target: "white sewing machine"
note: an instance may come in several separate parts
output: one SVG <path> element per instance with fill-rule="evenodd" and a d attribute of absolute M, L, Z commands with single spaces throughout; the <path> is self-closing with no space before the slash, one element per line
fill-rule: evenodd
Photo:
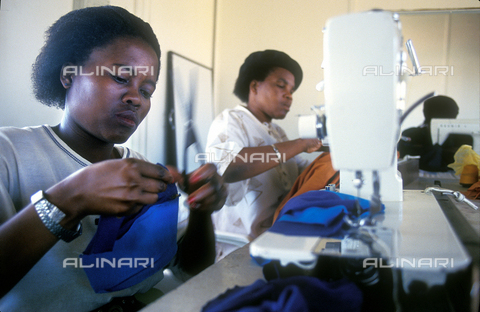
<path fill-rule="evenodd" d="M 400 270 L 405 290 L 411 281 L 418 279 L 430 285 L 443 284 L 448 273 L 469 266 L 470 258 L 449 224 L 435 198 L 420 191 L 403 191 L 401 177 L 397 170 L 396 145 L 398 141 L 406 88 L 405 77 L 401 72 L 408 56 L 403 49 L 403 41 L 400 22 L 396 14 L 383 11 L 371 11 L 338 16 L 328 20 L 324 32 L 324 83 L 326 127 L 333 165 L 340 173 L 340 192 L 371 200 L 373 210 L 378 210 L 382 202 L 385 206 L 385 212 L 352 225 L 351 232 L 369 237 L 374 244 L 368 244 L 356 235 L 346 235 L 342 237 L 312 237 L 290 236 L 266 232 L 251 243 L 250 254 L 254 257 L 277 260 L 284 266 L 291 263 L 305 269 L 314 268 L 320 256 L 355 258 L 382 266 Z M 411 58 L 416 61 L 415 53 L 411 53 Z"/>
<path fill-rule="evenodd" d="M 478 119 L 435 119 L 435 118 L 431 120 L 430 126 L 432 141 L 433 145 L 437 143 L 441 145 L 447 139 L 448 135 L 452 133 L 472 135 L 473 143 L 472 149 L 478 154 L 480 154 L 480 123 Z"/>

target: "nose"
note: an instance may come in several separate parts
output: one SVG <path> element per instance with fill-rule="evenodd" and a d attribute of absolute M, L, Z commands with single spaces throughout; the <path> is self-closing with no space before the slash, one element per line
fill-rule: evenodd
<path fill-rule="evenodd" d="M 125 93 L 123 94 L 122 99 L 123 102 L 133 106 L 137 109 L 141 106 L 142 103 L 141 98 L 140 91 L 139 93 L 138 89 L 133 86 L 132 86 L 127 89 Z"/>
<path fill-rule="evenodd" d="M 286 90 L 285 97 L 290 100 L 292 100 L 293 96 L 292 96 L 294 89 L 293 91 L 293 87 L 292 89 L 287 88 Z"/>

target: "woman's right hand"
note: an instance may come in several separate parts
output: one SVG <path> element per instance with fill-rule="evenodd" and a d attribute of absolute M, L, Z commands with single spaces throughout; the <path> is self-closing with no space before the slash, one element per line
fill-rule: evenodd
<path fill-rule="evenodd" d="M 129 158 L 127 159 L 107 160 L 90 165 L 74 173 L 50 188 L 45 192 L 47 199 L 65 213 L 67 218 L 77 222 L 87 215 L 115 215 L 120 216 L 135 213 L 145 204 L 154 204 L 158 199 L 158 193 L 164 191 L 168 183 L 173 183 L 174 179 L 167 169 L 161 166 L 138 159 Z"/>
<path fill-rule="evenodd" d="M 304 152 L 309 153 L 311 153 L 320 150 L 321 146 L 322 148 L 322 143 L 320 140 L 316 139 L 300 139 L 305 143 L 305 147 Z"/>

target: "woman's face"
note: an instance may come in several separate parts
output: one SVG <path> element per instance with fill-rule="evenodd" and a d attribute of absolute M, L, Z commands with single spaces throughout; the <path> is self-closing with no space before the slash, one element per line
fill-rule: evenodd
<path fill-rule="evenodd" d="M 123 143 L 133 134 L 150 109 L 150 98 L 156 87 L 156 79 L 159 68 L 159 62 L 153 49 L 140 38 L 118 38 L 107 46 L 94 49 L 85 64 L 81 66 L 69 66 L 62 69 L 61 81 L 67 90 L 64 119 L 61 123 L 79 133 L 85 133 L 105 142 L 112 143 Z"/>
<path fill-rule="evenodd" d="M 264 81 L 252 81 L 250 95 L 254 97 L 249 99 L 249 106 L 253 104 L 258 112 L 264 115 L 263 118 L 258 118 L 262 121 L 270 121 L 273 119 L 281 119 L 285 118 L 290 109 L 292 102 L 292 95 L 295 90 L 295 79 L 293 74 L 289 71 L 283 68 L 277 67 L 271 71 Z"/>

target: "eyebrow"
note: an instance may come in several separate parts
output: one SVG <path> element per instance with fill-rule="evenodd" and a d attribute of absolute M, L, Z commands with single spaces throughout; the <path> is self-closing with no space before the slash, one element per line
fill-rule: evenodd
<path fill-rule="evenodd" d="M 150 79 L 149 79 L 145 82 L 148 84 L 152 85 L 152 88 L 153 86 L 155 90 L 156 88 L 156 82 Z"/>

